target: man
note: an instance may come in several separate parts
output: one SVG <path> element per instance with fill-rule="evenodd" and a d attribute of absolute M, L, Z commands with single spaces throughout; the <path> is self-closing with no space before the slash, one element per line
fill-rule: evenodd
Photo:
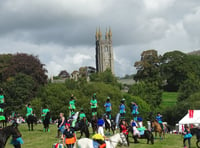
<path fill-rule="evenodd" d="M 97 102 L 96 93 L 94 93 L 90 102 L 91 107 L 92 111 L 92 116 L 97 115 Z"/>
<path fill-rule="evenodd" d="M 0 92 L 0 120 L 3 120 L 5 118 L 4 115 L 4 104 L 5 102 L 3 93 L 3 89 L 1 87 Z"/>
<path fill-rule="evenodd" d="M 79 116 L 80 121 L 81 120 L 85 117 L 87 116 L 85 114 L 83 108 L 81 108 Z"/>
<path fill-rule="evenodd" d="M 111 110 L 112 110 L 110 101 L 110 97 L 107 97 L 107 100 L 105 104 L 104 105 L 104 106 L 106 110 L 106 114 L 111 121 Z"/>

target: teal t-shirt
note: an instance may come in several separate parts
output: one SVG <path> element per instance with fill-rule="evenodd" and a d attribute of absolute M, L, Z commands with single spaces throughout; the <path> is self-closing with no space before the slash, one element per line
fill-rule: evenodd
<path fill-rule="evenodd" d="M 97 108 L 97 100 L 95 99 L 93 100 L 92 98 L 90 102 L 92 104 L 91 107 L 92 108 Z"/>

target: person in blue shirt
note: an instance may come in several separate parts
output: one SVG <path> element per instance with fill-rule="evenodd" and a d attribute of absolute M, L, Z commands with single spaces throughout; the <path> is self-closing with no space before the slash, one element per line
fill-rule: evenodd
<path fill-rule="evenodd" d="M 104 105 L 106 111 L 106 115 L 107 115 L 110 120 L 111 118 L 111 110 L 112 110 L 111 106 L 112 106 L 110 102 L 110 97 L 107 97 L 107 100 L 105 104 Z"/>
<path fill-rule="evenodd" d="M 126 114 L 125 107 L 125 101 L 124 97 L 121 101 L 121 103 L 119 107 L 120 111 L 120 118 L 123 119 L 125 118 L 125 112 Z"/>
<path fill-rule="evenodd" d="M 162 116 L 158 111 L 156 118 L 156 119 L 160 125 L 163 131 L 164 129 L 162 120 Z"/>
<path fill-rule="evenodd" d="M 131 102 L 131 105 L 133 106 L 131 106 L 133 118 L 136 122 L 137 120 L 137 115 L 139 114 L 138 110 L 138 106 L 135 102 Z"/>
<path fill-rule="evenodd" d="M 105 137 L 103 128 L 104 122 L 104 120 L 100 117 L 99 117 L 97 122 L 98 128 L 98 134 L 103 135 L 101 136 Z"/>

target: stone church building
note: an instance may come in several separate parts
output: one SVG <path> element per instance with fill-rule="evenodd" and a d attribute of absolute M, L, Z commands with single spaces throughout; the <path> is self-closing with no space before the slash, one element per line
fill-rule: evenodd
<path fill-rule="evenodd" d="M 100 30 L 96 30 L 96 37 L 95 35 L 96 41 L 96 68 L 97 72 L 104 72 L 107 68 L 108 70 L 109 68 L 114 75 L 114 59 L 112 43 L 112 32 L 110 28 L 108 32 L 106 29 L 105 38 L 105 39 L 102 38 L 102 34 L 100 28 L 98 29 Z"/>

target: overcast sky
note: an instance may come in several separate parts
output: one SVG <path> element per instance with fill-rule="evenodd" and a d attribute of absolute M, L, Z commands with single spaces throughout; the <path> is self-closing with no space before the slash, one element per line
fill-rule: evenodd
<path fill-rule="evenodd" d="M 113 43 L 115 62 L 115 72 L 117 76 L 122 76 L 135 73 L 134 62 L 140 59 L 140 55 L 144 50 L 153 49 L 158 50 L 159 54 L 174 50 L 179 50 L 184 52 L 188 52 L 200 49 L 200 0 L 0 0 L 0 53 L 13 53 L 22 52 L 37 55 L 43 64 L 45 64 L 48 71 L 48 75 L 56 75 L 62 70 L 66 70 L 70 72 L 77 69 L 82 66 L 95 66 L 95 35 L 96 29 L 100 26 L 103 36 L 107 28 L 111 27 L 113 35 Z"/>

